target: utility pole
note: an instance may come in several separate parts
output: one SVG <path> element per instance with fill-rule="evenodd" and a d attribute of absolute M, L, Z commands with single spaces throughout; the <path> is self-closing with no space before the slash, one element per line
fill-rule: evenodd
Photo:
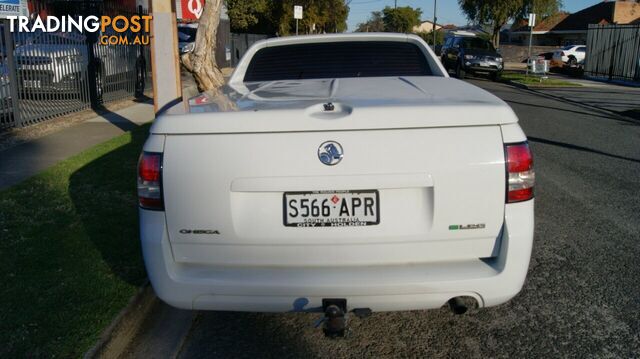
<path fill-rule="evenodd" d="M 435 52 L 436 42 L 436 26 L 437 18 L 436 14 L 437 8 L 437 0 L 434 0 L 434 9 L 433 24 L 432 28 L 433 36 L 433 49 Z"/>
<path fill-rule="evenodd" d="M 154 97 L 154 112 L 157 114 L 164 111 L 178 103 L 182 102 L 182 89 L 180 71 L 180 62 L 178 54 L 177 23 L 176 25 L 175 1 L 171 0 L 152 0 L 150 2 L 153 19 L 151 23 L 151 51 L 152 73 Z"/>
<path fill-rule="evenodd" d="M 397 7 L 397 0 L 394 0 L 394 9 L 398 8 Z"/>
<path fill-rule="evenodd" d="M 529 38 L 528 55 L 528 64 L 526 74 L 526 76 L 528 76 L 530 68 L 533 73 L 533 68 L 534 64 L 531 57 L 532 55 L 532 45 L 533 29 L 535 25 L 536 17 L 535 13 L 530 13 L 529 15 L 528 22 L 530 30 Z"/>

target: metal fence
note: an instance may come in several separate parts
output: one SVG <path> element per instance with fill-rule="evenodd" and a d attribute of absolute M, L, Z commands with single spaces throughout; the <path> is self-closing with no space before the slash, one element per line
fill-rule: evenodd
<path fill-rule="evenodd" d="M 255 42 L 268 38 L 268 36 L 259 34 L 237 33 L 231 33 L 230 49 L 231 53 L 231 66 L 235 67 L 246 52 Z"/>
<path fill-rule="evenodd" d="M 640 24 L 638 25 L 589 25 L 587 37 L 587 50 L 585 62 L 585 74 L 595 77 L 602 77 L 613 80 L 640 81 Z"/>
<path fill-rule="evenodd" d="M 117 35 L 125 35 L 129 41 L 130 45 L 106 46 L 97 41 L 94 45 L 93 50 L 94 60 L 96 64 L 96 87 L 99 92 L 97 96 L 100 101 L 106 102 L 124 99 L 142 95 L 144 91 L 150 84 L 151 69 L 150 46 L 141 43 L 133 45 L 134 39 L 139 36 L 147 36 L 149 33 L 125 34 L 120 33 Z M 121 8 L 118 3 L 103 3 L 100 12 L 104 14 L 129 16 L 134 15 L 148 15 L 148 11 L 139 6 L 136 12 Z M 114 32 L 100 35 L 115 35 Z"/>
<path fill-rule="evenodd" d="M 74 111 L 81 110 L 90 107 L 87 77 L 87 67 L 81 59 L 86 58 L 86 47 L 81 38 L 72 33 L 12 33 L 7 31 L 8 27 L 4 23 L 2 40 L 0 44 L 3 50 L 2 102 L 4 103 L 1 122 L 3 128 L 27 125 Z"/>
<path fill-rule="evenodd" d="M 150 47 L 143 45 L 135 45 L 105 46 L 97 41 L 100 35 L 109 34 L 87 34 L 64 32 L 47 33 L 41 32 L 28 33 L 10 32 L 5 19 L 0 26 L 0 129 L 26 126 L 72 112 L 99 106 L 108 102 L 142 95 L 145 89 L 150 86 Z"/>

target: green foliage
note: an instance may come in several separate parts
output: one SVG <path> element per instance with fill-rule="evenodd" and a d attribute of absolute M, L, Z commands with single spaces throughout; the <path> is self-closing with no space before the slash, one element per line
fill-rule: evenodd
<path fill-rule="evenodd" d="M 227 12 L 230 20 L 231 28 L 235 31 L 240 31 L 255 27 L 259 23 L 265 20 L 264 14 L 266 13 L 270 2 L 267 0 L 226 0 Z"/>
<path fill-rule="evenodd" d="M 433 31 L 428 31 L 430 32 L 419 32 L 415 34 L 419 36 L 430 45 L 433 45 Z M 444 43 L 445 33 L 444 31 L 440 30 L 436 30 L 436 45 L 441 45 Z"/>
<path fill-rule="evenodd" d="M 487 33 L 479 33 L 475 36 L 477 37 L 484 40 L 488 41 L 492 41 L 492 39 L 491 34 Z"/>
<path fill-rule="evenodd" d="M 414 27 L 419 25 L 422 13 L 420 8 L 414 8 L 407 6 L 403 7 L 394 8 L 390 7 L 385 7 L 382 12 L 383 14 L 384 30 L 388 32 L 411 33 Z"/>
<path fill-rule="evenodd" d="M 563 5 L 562 0 L 523 0 L 523 5 L 521 10 L 519 14 L 516 14 L 516 19 L 521 18 L 527 18 L 529 13 L 536 13 L 540 21 L 559 12 Z"/>
<path fill-rule="evenodd" d="M 370 18 L 365 22 L 357 25 L 356 32 L 385 32 L 385 25 L 383 19 L 383 15 L 381 11 L 375 11 L 371 13 Z"/>
<path fill-rule="evenodd" d="M 344 0 L 226 0 L 232 31 L 239 32 L 260 33 L 272 35 L 286 35 L 295 34 L 295 19 L 293 19 L 293 5 L 303 6 L 303 19 L 299 21 L 299 34 L 344 32 L 347 27 L 346 21 L 350 10 Z"/>
<path fill-rule="evenodd" d="M 458 0 L 459 5 L 462 10 L 470 21 L 480 24 L 491 24 L 492 30 L 492 39 L 495 47 L 499 47 L 499 34 L 500 30 L 509 20 L 522 18 L 532 11 L 537 14 L 542 19 L 557 12 L 562 4 L 562 0 Z"/>

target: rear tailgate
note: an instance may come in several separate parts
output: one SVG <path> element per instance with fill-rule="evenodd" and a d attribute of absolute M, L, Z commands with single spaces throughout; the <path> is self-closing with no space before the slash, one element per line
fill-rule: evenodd
<path fill-rule="evenodd" d="M 163 184 L 168 230 L 175 261 L 215 265 L 302 266 L 371 265 L 474 259 L 495 255 L 504 215 L 505 191 L 504 151 L 499 125 L 423 128 L 244 133 L 167 134 L 164 147 Z M 324 191 L 347 191 L 377 191 L 377 207 L 379 223 L 360 227 L 322 227 L 306 228 L 285 226 L 286 211 L 283 197 L 285 192 Z M 338 165 L 327 166 L 318 159 L 318 146 L 327 141 L 335 141 L 343 147 L 344 157 Z"/>

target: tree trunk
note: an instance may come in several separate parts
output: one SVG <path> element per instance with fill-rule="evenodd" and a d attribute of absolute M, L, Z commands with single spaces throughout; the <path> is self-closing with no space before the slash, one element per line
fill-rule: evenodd
<path fill-rule="evenodd" d="M 223 0 L 206 0 L 202 14 L 199 20 L 194 50 L 189 53 L 183 54 L 181 58 L 183 66 L 193 75 L 198 87 L 198 90 L 202 92 L 219 88 L 224 84 L 224 79 L 215 61 L 216 37 L 217 30 L 220 20 L 220 13 Z"/>
<path fill-rule="evenodd" d="M 492 40 L 493 44 L 496 49 L 499 48 L 500 42 L 500 31 L 502 27 L 502 25 L 500 26 L 495 26 L 493 27 Z"/>

